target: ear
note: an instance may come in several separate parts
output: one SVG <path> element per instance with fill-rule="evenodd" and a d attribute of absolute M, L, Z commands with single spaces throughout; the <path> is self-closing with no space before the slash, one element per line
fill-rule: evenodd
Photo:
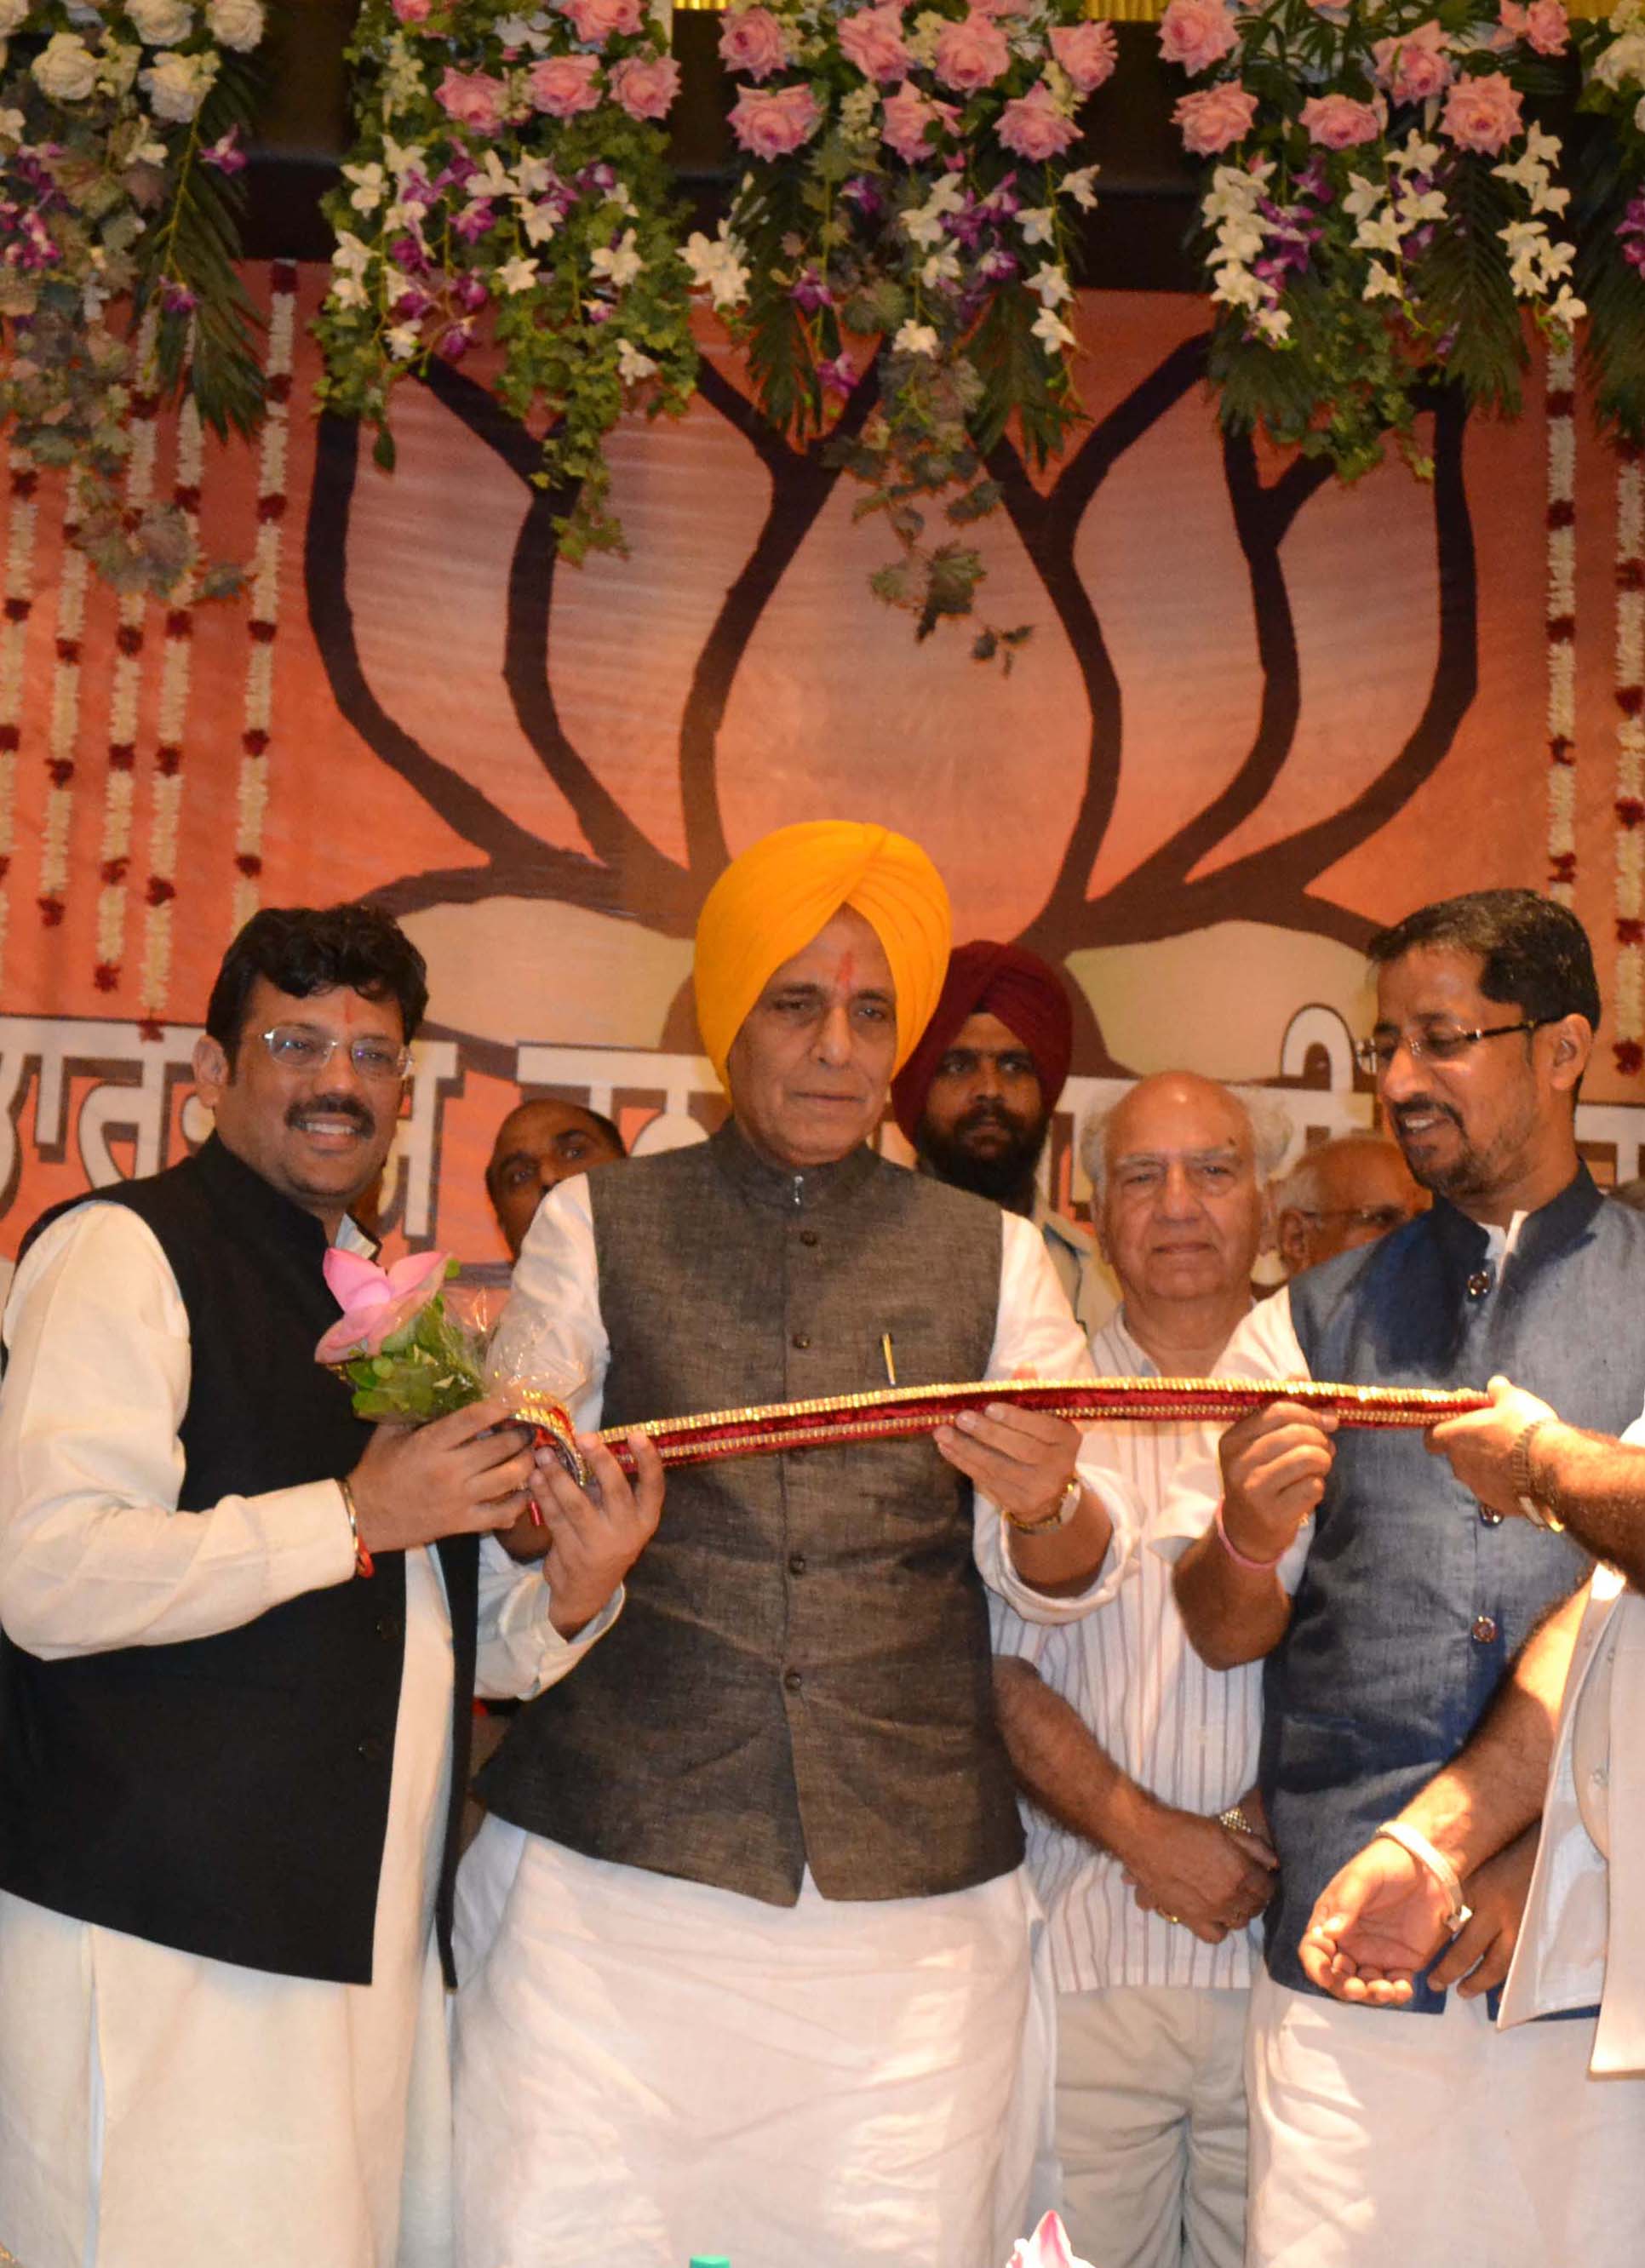
<path fill-rule="evenodd" d="M 1551 1084 L 1556 1092 L 1573 1092 L 1579 1083 L 1590 1062 L 1594 1046 L 1594 1032 L 1585 1017 L 1573 1012 L 1547 1027 L 1550 1043 L 1548 1057 Z"/>
<path fill-rule="evenodd" d="M 203 1035 L 195 1046 L 192 1061 L 193 1073 L 201 1101 L 213 1111 L 224 1089 L 232 1082 L 232 1073 L 225 1051 L 218 1042 L 208 1035 Z"/>
<path fill-rule="evenodd" d="M 1302 1214 L 1295 1208 L 1286 1206 L 1278 1216 L 1276 1239 L 1277 1248 L 1288 1275 L 1299 1272 L 1308 1266 L 1308 1226 Z"/>

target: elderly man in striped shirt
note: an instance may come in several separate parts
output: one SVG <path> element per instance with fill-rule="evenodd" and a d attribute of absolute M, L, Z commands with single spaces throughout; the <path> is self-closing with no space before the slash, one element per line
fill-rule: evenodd
<path fill-rule="evenodd" d="M 1113 1601 L 1078 1624 L 1038 1627 L 995 1607 L 996 1684 L 1001 1722 L 1022 1787 L 1031 1795 L 1028 1857 L 1048 1918 L 1059 2006 L 1057 2128 L 1067 2223 L 1076 2249 L 1115 2268 L 1238 2268 L 1243 2256 L 1246 2182 L 1243 2052 L 1255 1918 L 1268 1900 L 1274 1863 L 1253 1793 L 1262 1703 L 1258 1666 L 1223 1675 L 1207 1668 L 1186 1641 L 1164 1561 L 1147 1550 Z M 1251 1303 L 1250 1272 L 1262 1238 L 1264 1184 L 1284 1152 L 1285 1128 L 1272 1106 L 1186 1071 L 1146 1078 L 1084 1137 L 1100 1242 L 1122 1288 L 1122 1307 L 1092 1340 L 1100 1374 L 1205 1375 Z M 1103 1450 L 1152 1514 L 1195 1436 L 1194 1428 L 1137 1425 L 1115 1428 Z"/>

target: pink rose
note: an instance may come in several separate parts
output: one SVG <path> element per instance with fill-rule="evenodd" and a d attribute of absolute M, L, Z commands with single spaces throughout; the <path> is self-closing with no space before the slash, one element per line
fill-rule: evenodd
<path fill-rule="evenodd" d="M 406 1256 L 384 1270 L 360 1256 L 335 1246 L 327 1250 L 321 1265 L 326 1282 L 344 1312 L 322 1336 L 315 1349 L 315 1359 L 327 1364 L 340 1363 L 359 1354 L 373 1355 L 382 1351 L 385 1342 L 428 1306 L 445 1282 L 448 1256 L 438 1251 Z"/>
<path fill-rule="evenodd" d="M 1110 22 L 1088 20 L 1073 26 L 1053 26 L 1048 34 L 1053 55 L 1080 95 L 1088 95 L 1106 82 L 1117 66 L 1117 45 L 1112 26 Z"/>
<path fill-rule="evenodd" d="M 1551 55 L 1563 53 L 1568 43 L 1570 24 L 1562 0 L 1531 0 L 1530 6 L 1519 6 L 1515 0 L 1503 0 L 1500 12 L 1502 30 L 1515 39 L 1525 40 L 1539 55 Z"/>
<path fill-rule="evenodd" d="M 392 0 L 393 13 L 401 24 L 417 24 L 426 20 L 431 12 L 432 0 Z"/>
<path fill-rule="evenodd" d="M 900 8 L 896 5 L 877 5 L 841 18 L 837 28 L 838 43 L 843 53 L 865 77 L 882 83 L 904 77 L 910 67 L 911 58 L 904 38 Z"/>
<path fill-rule="evenodd" d="M 968 93 L 992 84 L 1009 67 L 1010 55 L 1006 37 L 992 19 L 974 7 L 963 21 L 945 25 L 935 43 L 933 66 L 936 77 L 947 86 Z"/>
<path fill-rule="evenodd" d="M 744 90 L 733 110 L 730 121 L 734 135 L 741 146 L 757 157 L 769 159 L 789 154 L 814 136 L 822 122 L 822 113 L 809 83 L 802 81 L 777 90 Z"/>
<path fill-rule="evenodd" d="M 567 118 L 597 107 L 600 99 L 598 59 L 592 55 L 560 55 L 540 60 L 527 75 L 527 87 L 533 106 L 538 111 L 557 118 Z"/>
<path fill-rule="evenodd" d="M 1425 101 L 1442 92 L 1455 77 L 1448 51 L 1449 42 L 1438 21 L 1430 20 L 1406 33 L 1373 44 L 1374 74 L 1379 85 L 1386 87 L 1396 102 Z"/>
<path fill-rule="evenodd" d="M 480 135 L 495 134 L 503 124 L 507 107 L 508 89 L 504 80 L 479 72 L 463 73 L 447 66 L 435 98 L 444 110 L 456 122 Z"/>
<path fill-rule="evenodd" d="M 1179 99 L 1173 112 L 1173 122 L 1180 128 L 1185 149 L 1191 154 L 1202 156 L 1218 153 L 1239 140 L 1250 129 L 1257 110 L 1257 97 L 1243 87 L 1225 84 L 1189 93 Z"/>
<path fill-rule="evenodd" d="M 926 129 L 933 124 L 952 134 L 958 129 L 959 114 L 955 107 L 928 98 L 910 82 L 905 82 L 896 93 L 884 99 L 882 129 L 883 143 L 911 165 L 929 161 L 934 153 Z"/>
<path fill-rule="evenodd" d="M 1077 123 L 1059 107 L 1047 85 L 1042 79 L 1025 96 L 1006 103 L 995 129 L 1000 142 L 1008 150 L 1029 162 L 1042 162 L 1061 152 L 1080 137 Z"/>
<path fill-rule="evenodd" d="M 729 12 L 724 19 L 719 42 L 719 57 L 733 70 L 759 82 L 786 65 L 788 58 L 787 44 L 781 24 L 767 9 L 754 6 Z"/>
<path fill-rule="evenodd" d="M 642 0 L 556 0 L 560 11 L 572 22 L 579 40 L 588 45 L 601 45 L 611 36 L 633 36 L 642 30 L 645 19 Z"/>
<path fill-rule="evenodd" d="M 1501 71 L 1462 77 L 1450 88 L 1441 121 L 1442 129 L 1460 149 L 1496 154 L 1522 132 L 1521 96 Z"/>
<path fill-rule="evenodd" d="M 638 55 L 616 63 L 609 72 L 609 92 L 627 114 L 637 119 L 664 119 L 679 90 L 680 67 L 671 57 Z"/>
<path fill-rule="evenodd" d="M 1236 45 L 1237 34 L 1233 14 L 1223 0 L 1170 0 L 1161 24 L 1160 51 L 1163 59 L 1179 65 L 1196 74 L 1230 51 Z"/>
<path fill-rule="evenodd" d="M 1316 145 L 1337 151 L 1356 146 L 1377 138 L 1385 120 L 1385 107 L 1379 103 L 1363 103 L 1339 92 L 1311 99 L 1302 106 L 1299 121 Z"/>

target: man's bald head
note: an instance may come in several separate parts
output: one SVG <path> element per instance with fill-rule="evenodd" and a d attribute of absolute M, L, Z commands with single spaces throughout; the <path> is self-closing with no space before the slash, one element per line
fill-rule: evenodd
<path fill-rule="evenodd" d="M 1278 1248 L 1288 1277 L 1341 1253 L 1371 1242 L 1424 1209 L 1428 1200 L 1412 1176 L 1399 1147 L 1391 1141 L 1370 1134 L 1350 1134 L 1310 1146 L 1272 1193 Z"/>
<path fill-rule="evenodd" d="M 1228 1329 L 1248 1302 L 1250 1272 L 1262 1242 L 1264 1182 L 1283 1152 L 1287 1132 L 1283 1116 L 1267 1097 L 1243 1095 L 1196 1072 L 1173 1070 L 1143 1079 L 1085 1132 L 1081 1154 L 1095 1188 L 1094 1217 L 1103 1250 L 1118 1276 L 1129 1314 L 1161 1317 L 1177 1309 L 1225 1310 Z"/>

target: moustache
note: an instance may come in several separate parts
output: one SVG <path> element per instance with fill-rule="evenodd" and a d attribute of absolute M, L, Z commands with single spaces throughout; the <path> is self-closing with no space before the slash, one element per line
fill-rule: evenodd
<path fill-rule="evenodd" d="M 376 1120 L 356 1096 L 346 1093 L 311 1097 L 291 1103 L 285 1115 L 285 1123 L 290 1129 L 297 1130 L 306 1117 L 317 1115 L 345 1119 L 368 1137 L 376 1131 Z"/>
<path fill-rule="evenodd" d="M 988 1101 L 971 1106 L 955 1123 L 955 1134 L 961 1136 L 986 1126 L 998 1128 L 1020 1137 L 1027 1130 L 1025 1122 L 1001 1106 Z"/>

